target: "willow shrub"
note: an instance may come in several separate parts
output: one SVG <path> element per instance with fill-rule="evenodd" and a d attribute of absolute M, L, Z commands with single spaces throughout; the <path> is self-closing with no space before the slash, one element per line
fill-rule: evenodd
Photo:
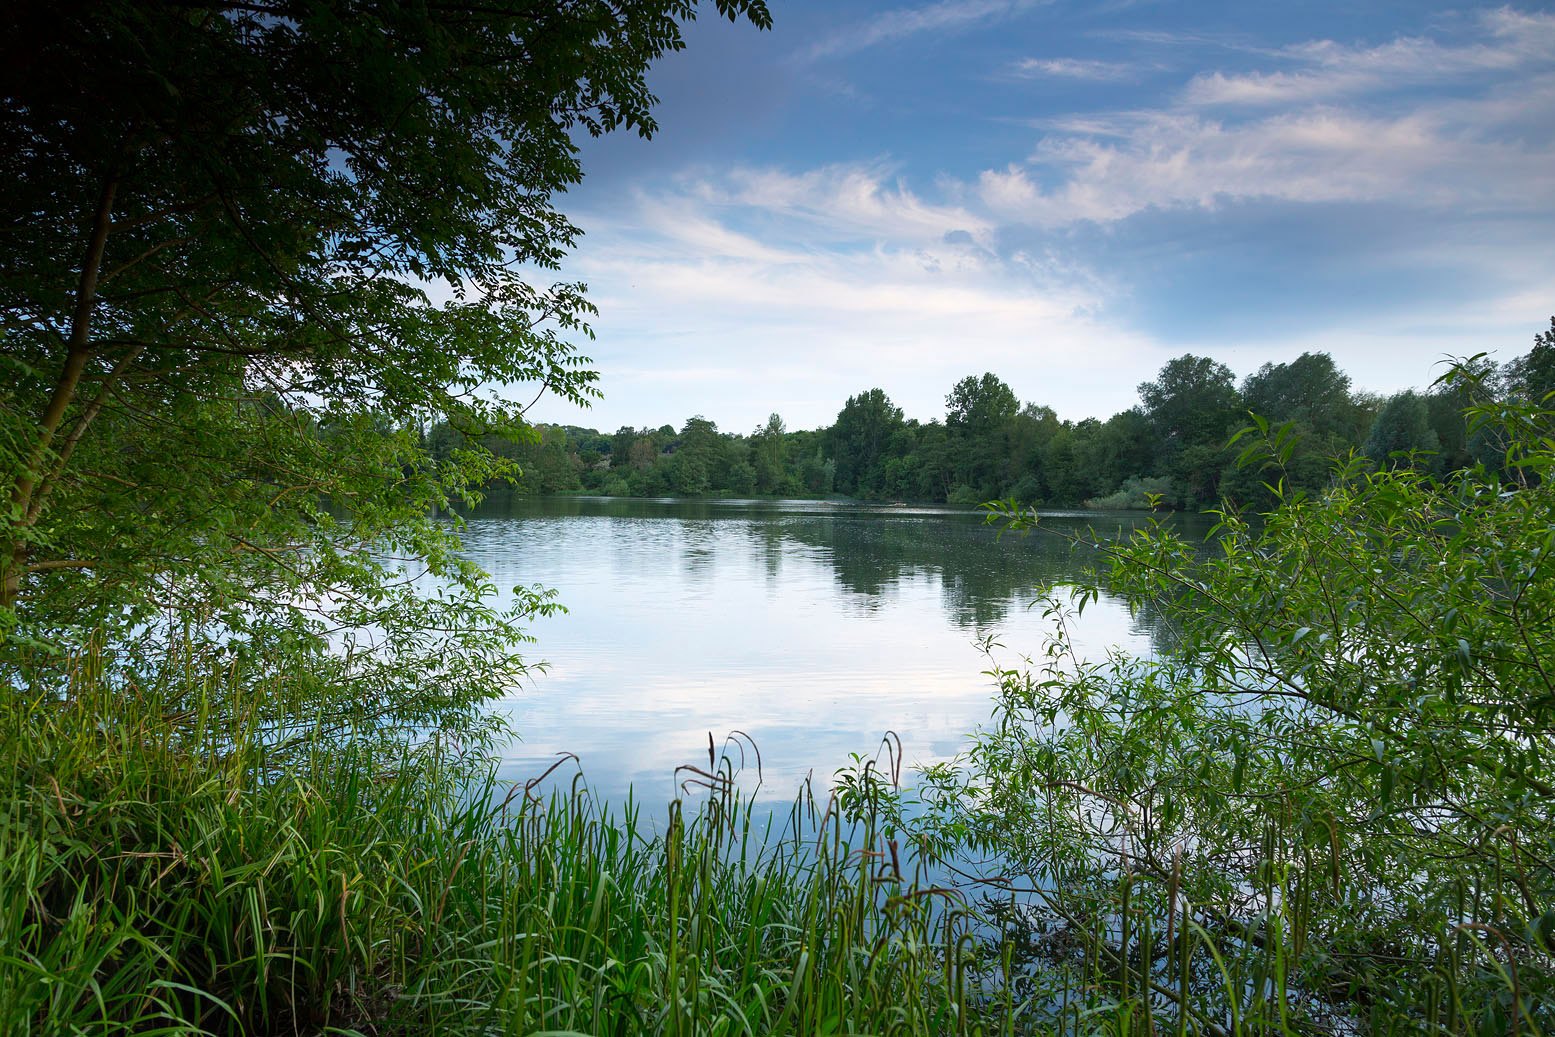
<path fill-rule="evenodd" d="M 1278 506 L 1254 520 L 1226 510 L 1210 542 L 1189 544 L 1162 523 L 1100 548 L 1105 563 L 1082 584 L 1047 597 L 1055 632 L 1044 651 L 1014 667 L 994 665 L 1000 696 L 993 720 L 959 761 L 928 772 L 920 841 L 941 854 L 970 843 L 999 851 L 994 887 L 1038 890 L 1025 911 L 1032 958 L 1088 976 L 1093 1003 L 1131 1007 L 1155 1025 L 1261 1032 L 1331 1025 L 1380 1033 L 1555 1032 L 1555 482 L 1555 410 L 1498 402 L 1469 411 L 1476 436 L 1499 449 L 1501 464 L 1433 479 L 1405 458 L 1386 471 L 1354 459 L 1336 461 L 1329 490 L 1311 495 L 1285 493 L 1279 470 L 1293 448 L 1289 430 L 1258 424 L 1242 437 L 1244 462 L 1264 464 Z M 1105 590 L 1161 609 L 1177 643 L 1169 658 L 1080 661 L 1066 636 L 1066 620 Z M 1038 525 L 1036 514 L 993 508 L 1016 529 Z"/>

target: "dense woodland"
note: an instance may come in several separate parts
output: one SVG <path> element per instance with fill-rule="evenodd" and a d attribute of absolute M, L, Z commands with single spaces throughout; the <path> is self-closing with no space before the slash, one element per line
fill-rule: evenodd
<path fill-rule="evenodd" d="M 1316 489 L 1328 481 L 1331 459 L 1356 452 L 1383 466 L 1401 463 L 1396 454 L 1413 452 L 1412 464 L 1437 475 L 1496 459 L 1497 445 L 1469 433 L 1463 414 L 1473 391 L 1536 401 L 1555 387 L 1555 325 L 1535 337 L 1532 350 L 1499 367 L 1485 358 L 1475 362 L 1484 390 L 1444 384 L 1385 397 L 1356 389 L 1327 353 L 1305 353 L 1289 363 L 1267 363 L 1237 384 L 1230 368 L 1212 359 L 1188 354 L 1173 359 L 1139 389 L 1139 403 L 1106 419 L 1064 420 L 1048 405 L 1021 402 L 1013 389 L 993 373 L 963 378 L 948 393 L 944 419 L 909 419 L 880 387 L 849 397 L 831 427 L 792 432 L 778 413 L 749 434 L 723 432 L 703 416 L 690 417 L 681 427 L 622 428 L 611 434 L 573 426 L 542 426 L 518 442 L 487 436 L 483 444 L 520 465 L 517 493 L 588 492 L 616 496 L 828 496 L 972 505 L 996 498 L 1055 507 L 1142 508 L 1154 497 L 1160 506 L 1198 508 L 1227 499 L 1249 504 L 1268 503 L 1262 477 L 1239 466 L 1229 438 L 1255 414 L 1274 424 L 1290 423 L 1300 438 L 1286 476 L 1290 489 Z M 429 448 L 434 457 L 448 458 L 464 438 L 445 421 L 431 427 Z M 515 490 L 500 482 L 488 488 L 499 499 Z"/>

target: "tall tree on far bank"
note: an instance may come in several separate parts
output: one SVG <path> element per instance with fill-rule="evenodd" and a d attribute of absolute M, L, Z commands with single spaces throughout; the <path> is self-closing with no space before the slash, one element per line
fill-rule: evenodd
<path fill-rule="evenodd" d="M 1186 354 L 1166 362 L 1155 380 L 1141 383 L 1138 389 L 1143 408 L 1164 450 L 1179 450 L 1191 445 L 1212 443 L 1223 439 L 1239 416 L 1240 401 L 1230 368 L 1210 358 Z"/>
<path fill-rule="evenodd" d="M 886 448 L 903 424 L 903 413 L 880 388 L 875 388 L 848 398 L 829 434 L 831 455 L 835 461 L 834 488 L 837 493 L 870 497 L 880 497 L 885 484 Z"/>
<path fill-rule="evenodd" d="M 1220 477 L 1232 458 L 1225 445 L 1230 434 L 1243 421 L 1242 404 L 1229 367 L 1210 358 L 1186 354 L 1168 361 L 1154 381 L 1142 383 L 1138 388 L 1143 408 L 1156 438 L 1156 471 L 1177 480 L 1189 500 L 1202 504 L 1215 501 Z"/>
<path fill-rule="evenodd" d="M 1281 477 L 1285 490 L 1315 490 L 1329 482 L 1332 459 L 1344 455 L 1361 441 L 1372 418 L 1366 406 L 1351 393 L 1351 378 L 1337 367 L 1330 354 L 1307 352 L 1290 362 L 1266 363 L 1242 381 L 1241 392 L 1244 410 L 1275 425 L 1289 424 L 1296 435 L 1291 454 L 1282 466 Z M 1273 491 L 1265 474 L 1248 465 L 1227 470 L 1220 487 L 1222 494 L 1244 504 L 1271 505 Z"/>
<path fill-rule="evenodd" d="M 1020 411 L 1020 401 L 1012 388 L 991 372 L 961 379 L 946 397 L 947 412 L 945 425 L 951 442 L 953 479 L 959 485 L 951 492 L 957 503 L 971 503 L 1001 496 L 1009 451 L 1007 429 Z"/>
<path fill-rule="evenodd" d="M 785 438 L 787 430 L 784 421 L 778 413 L 773 412 L 763 426 L 755 430 L 751 437 L 751 463 L 754 469 L 754 486 L 756 493 L 777 494 L 791 492 L 787 475 L 787 458 Z"/>
<path fill-rule="evenodd" d="M 1435 455 L 1440 445 L 1437 434 L 1431 426 L 1429 410 L 1425 398 L 1413 391 L 1405 391 L 1389 397 L 1378 413 L 1362 447 L 1362 453 L 1383 468 L 1394 468 L 1404 461 L 1404 455 L 1413 453 Z"/>
<path fill-rule="evenodd" d="M 1325 441 L 1354 440 L 1359 432 L 1356 406 L 1350 392 L 1351 378 L 1339 369 L 1329 354 L 1308 352 L 1287 363 L 1266 363 L 1244 380 L 1241 389 L 1242 400 L 1247 410 L 1276 423 L 1290 421 Z"/>
<path fill-rule="evenodd" d="M 1551 316 L 1549 329 L 1535 335 L 1533 348 L 1527 353 L 1508 362 L 1502 370 L 1502 381 L 1508 392 L 1532 404 L 1542 404 L 1551 393 L 1555 393 L 1555 316 Z"/>

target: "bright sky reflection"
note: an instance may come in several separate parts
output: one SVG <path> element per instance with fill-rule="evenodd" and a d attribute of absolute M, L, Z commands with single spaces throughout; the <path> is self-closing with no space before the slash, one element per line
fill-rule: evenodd
<path fill-rule="evenodd" d="M 1006 664 L 1039 650 L 1048 624 L 1028 607 L 1043 583 L 1062 581 L 1082 564 L 1056 536 L 997 539 L 976 514 L 920 509 L 865 509 L 800 502 L 759 503 L 572 500 L 521 501 L 512 514 L 474 519 L 466 535 L 467 550 L 504 588 L 537 582 L 556 589 L 569 612 L 534 624 L 529 657 L 546 661 L 548 671 L 496 707 L 509 718 L 522 739 L 503 753 L 502 777 L 518 781 L 544 770 L 560 751 L 575 752 L 596 795 L 619 802 L 629 785 L 648 804 L 671 798 L 678 764 L 705 763 L 708 733 L 718 742 L 736 728 L 752 735 L 763 756 L 762 798 L 789 800 L 810 772 L 822 788 L 853 753 L 873 754 L 887 729 L 900 733 L 909 765 L 948 759 L 989 712 L 993 697 L 978 639 L 998 635 Z M 1089 608 L 1076 631 L 1081 651 L 1094 656 L 1112 644 L 1145 653 L 1152 647 L 1146 626 L 1115 601 Z M 1071 528 L 1119 519 L 1053 520 Z"/>

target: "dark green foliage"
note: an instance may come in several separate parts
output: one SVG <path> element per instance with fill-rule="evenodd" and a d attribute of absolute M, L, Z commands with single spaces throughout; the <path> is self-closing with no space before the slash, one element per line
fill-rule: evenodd
<path fill-rule="evenodd" d="M 682 47 L 680 26 L 697 8 L 684 0 L 603 3 L 508 0 L 478 4 L 313 2 L 60 4 L 27 0 L 6 5 L 0 39 L 0 224 L 6 228 L 0 275 L 0 629 L 7 677 L 40 681 L 89 634 L 121 646 L 169 635 L 163 616 L 179 616 L 180 637 L 203 637 L 248 660 L 311 644 L 314 666 L 391 711 L 416 701 L 449 723 L 517 676 L 518 622 L 547 602 L 527 591 L 504 616 L 487 607 L 485 576 L 459 559 L 452 529 L 431 519 L 514 469 L 485 446 L 491 434 L 531 443 L 535 476 L 559 486 L 571 461 L 490 387 L 520 384 L 580 403 L 595 395 L 595 377 L 575 348 L 592 311 L 578 284 L 532 285 L 523 272 L 554 270 L 578 233 L 553 202 L 581 176 L 575 134 L 654 130 L 645 72 L 654 58 Z M 437 609 L 415 599 L 386 556 L 416 558 L 448 588 Z M 718 14 L 769 24 L 761 0 L 713 0 Z M 422 433 L 438 417 L 464 436 Z"/>
<path fill-rule="evenodd" d="M 1504 383 L 1509 392 L 1530 403 L 1543 403 L 1555 389 L 1555 317 L 1551 317 L 1549 329 L 1536 335 L 1530 352 L 1507 363 L 1503 370 Z"/>
<path fill-rule="evenodd" d="M 1325 353 L 1304 353 L 1293 362 L 1278 364 L 1267 363 L 1245 379 L 1241 388 L 1242 401 L 1246 409 L 1274 423 L 1292 422 L 1306 434 L 1314 435 L 1323 442 L 1353 443 L 1362 430 L 1358 423 L 1357 409 L 1351 397 L 1349 376 L 1338 370 L 1331 356 Z"/>
<path fill-rule="evenodd" d="M 1237 424 L 1240 404 L 1231 371 L 1224 365 L 1209 358 L 1186 354 L 1170 361 L 1162 368 L 1156 380 L 1143 383 L 1138 387 L 1144 413 L 1159 441 L 1158 450 L 1169 456 L 1191 446 L 1223 443 L 1226 436 Z"/>
<path fill-rule="evenodd" d="M 985 373 L 981 377 L 969 376 L 958 382 L 946 397 L 947 416 L 945 425 L 954 431 L 974 436 L 988 433 L 1000 427 L 1018 412 L 1020 404 L 1013 390 L 992 373 Z"/>
<path fill-rule="evenodd" d="M 1436 431 L 1432 428 L 1426 400 L 1418 393 L 1407 391 L 1390 396 L 1376 416 L 1362 448 L 1362 453 L 1380 466 L 1394 467 L 1408 463 L 1409 454 L 1437 454 L 1440 444 Z"/>
<path fill-rule="evenodd" d="M 785 436 L 786 428 L 782 419 L 777 413 L 772 413 L 765 425 L 754 432 L 751 438 L 751 462 L 753 469 L 753 491 L 762 494 L 779 495 L 790 491 L 793 481 L 788 471 L 787 450 Z"/>
<path fill-rule="evenodd" d="M 893 405 L 884 392 L 877 388 L 849 398 L 830 429 L 828 446 L 836 462 L 834 489 L 841 494 L 870 498 L 882 497 L 885 486 L 885 469 L 888 453 L 904 423 L 901 409 Z"/>

